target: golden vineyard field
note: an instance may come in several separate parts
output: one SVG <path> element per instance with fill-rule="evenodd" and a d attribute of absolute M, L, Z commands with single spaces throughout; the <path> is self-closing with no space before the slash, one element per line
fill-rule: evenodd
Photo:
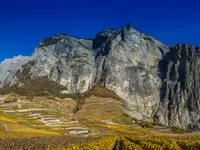
<path fill-rule="evenodd" d="M 73 144 L 67 148 L 58 148 L 55 150 L 113 150 L 115 147 L 116 141 L 117 143 L 118 137 L 116 136 L 111 137 L 103 138 L 97 141 L 85 143 L 86 144 L 77 145 Z"/>
<path fill-rule="evenodd" d="M 84 144 L 77 145 L 73 144 L 67 148 L 58 148 L 54 150 L 116 150 L 165 150 L 200 150 L 200 141 L 196 139 L 197 140 L 191 140 L 194 138 L 188 139 L 184 139 L 165 137 L 146 137 L 148 138 L 142 137 L 135 137 L 131 136 L 127 135 L 129 136 L 112 136 L 95 141 L 86 143 Z"/>

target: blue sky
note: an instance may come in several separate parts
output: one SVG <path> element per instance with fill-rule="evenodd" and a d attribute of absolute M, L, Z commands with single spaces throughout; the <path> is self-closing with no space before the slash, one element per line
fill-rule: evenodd
<path fill-rule="evenodd" d="M 99 31 L 106 28 L 118 28 L 128 23 L 132 23 L 133 27 L 145 33 L 149 34 L 170 45 L 178 43 L 190 43 L 196 45 L 200 45 L 200 7 L 198 0 L 164 0 L 110 0 L 53 0 L 12 0 L 1 2 L 0 9 L 0 61 L 7 57 L 12 57 L 19 54 L 26 55 L 30 55 L 41 40 L 56 33 L 66 33 L 73 36 L 82 37 L 95 37 L 95 34 Z"/>

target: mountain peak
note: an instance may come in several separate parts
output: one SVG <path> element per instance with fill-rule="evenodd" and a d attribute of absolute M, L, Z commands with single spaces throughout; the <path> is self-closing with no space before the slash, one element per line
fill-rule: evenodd
<path fill-rule="evenodd" d="M 129 30 L 132 28 L 132 24 L 130 23 L 126 24 L 123 28 L 125 28 Z"/>

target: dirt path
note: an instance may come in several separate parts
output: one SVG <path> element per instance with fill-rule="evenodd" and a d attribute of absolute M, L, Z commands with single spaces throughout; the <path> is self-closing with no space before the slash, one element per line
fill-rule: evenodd
<path fill-rule="evenodd" d="M 4 110 L 4 113 L 11 113 L 20 112 L 24 112 L 37 111 L 46 111 L 50 109 L 43 109 L 37 108 L 39 109 L 26 109 L 12 110 Z"/>

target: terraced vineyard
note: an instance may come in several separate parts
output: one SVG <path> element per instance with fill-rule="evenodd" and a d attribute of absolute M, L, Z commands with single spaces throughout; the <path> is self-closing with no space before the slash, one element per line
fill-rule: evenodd
<path fill-rule="evenodd" d="M 30 129 L 52 132 L 57 134 L 66 135 L 80 135 L 84 136 L 95 135 L 107 135 L 114 132 L 117 128 L 121 128 L 121 125 L 129 124 L 133 122 L 123 114 L 122 109 L 122 105 L 120 101 L 109 98 L 105 99 L 96 97 L 92 97 L 87 99 L 82 109 L 74 114 L 74 109 L 76 106 L 76 101 L 71 99 L 61 99 L 54 97 L 37 97 L 31 98 L 14 94 L 14 95 L 11 94 L 1 98 L 0 111 L 0 126 L 7 132 L 18 132 Z M 110 127 L 115 127 L 114 131 Z"/>
<path fill-rule="evenodd" d="M 81 110 L 74 112 L 74 108 L 76 108 L 76 101 L 71 99 L 62 99 L 54 97 L 35 97 L 31 98 L 14 94 L 11 94 L 0 97 L 0 149 L 4 150 L 11 149 L 31 149 L 35 150 L 42 149 L 47 150 L 51 149 L 62 150 L 136 150 L 181 150 L 179 149 L 188 150 L 200 150 L 200 135 L 197 133 L 191 133 L 175 134 L 170 130 L 172 129 L 157 125 L 156 123 L 152 124 L 147 123 L 137 124 L 130 118 L 123 113 L 121 101 L 110 98 L 104 98 L 92 96 L 87 98 Z M 143 128 L 148 126 L 151 128 Z"/>
<path fill-rule="evenodd" d="M 89 130 L 85 125 L 74 119 L 73 120 L 72 113 L 73 109 L 77 103 L 73 100 L 67 99 L 60 101 L 60 99 L 50 99 L 38 97 L 31 101 L 25 97 L 21 97 L 16 100 L 17 101 L 6 102 L 2 102 L 0 110 L 0 123 L 4 127 L 7 132 L 15 131 L 17 129 L 12 129 L 13 124 L 14 122 L 16 127 L 17 125 L 19 130 L 20 130 L 28 128 L 45 131 L 55 132 L 61 134 L 73 134 L 80 133 L 84 134 L 87 130 L 87 134 Z M 10 98 L 6 98 L 8 99 L 12 99 L 12 97 Z"/>

